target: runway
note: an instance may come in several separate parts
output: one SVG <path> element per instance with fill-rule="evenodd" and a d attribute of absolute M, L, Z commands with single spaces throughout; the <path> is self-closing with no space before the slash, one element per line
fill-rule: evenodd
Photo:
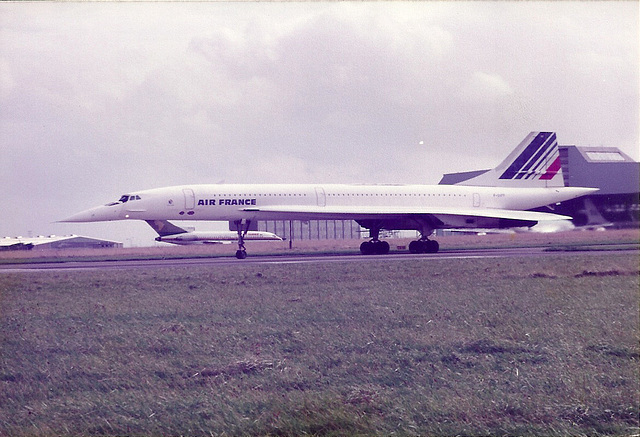
<path fill-rule="evenodd" d="M 639 250 L 604 249 L 600 250 L 573 250 L 569 251 L 549 250 L 543 247 L 521 247 L 517 248 L 481 249 L 473 249 L 442 251 L 436 254 L 413 254 L 402 252 L 394 252 L 384 255 L 338 254 L 326 255 L 258 255 L 250 256 L 243 260 L 239 260 L 232 256 L 227 257 L 195 258 L 139 259 L 123 259 L 92 261 L 38 262 L 7 264 L 0 265 L 0 273 L 9 273 L 35 271 L 61 271 L 107 269 L 126 269 L 157 268 L 234 265 L 269 264 L 337 263 L 354 262 L 366 263 L 371 262 L 398 262 L 419 260 L 476 259 L 518 257 L 539 257 L 562 256 L 591 255 L 611 255 L 620 254 L 639 255 Z"/>

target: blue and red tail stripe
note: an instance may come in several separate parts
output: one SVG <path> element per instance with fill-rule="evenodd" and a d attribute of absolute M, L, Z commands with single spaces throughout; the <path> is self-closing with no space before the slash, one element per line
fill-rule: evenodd
<path fill-rule="evenodd" d="M 553 162 L 548 168 L 546 172 L 540 176 L 541 181 L 542 180 L 550 180 L 560 171 L 561 167 L 561 160 L 559 154 L 556 159 Z"/>
<path fill-rule="evenodd" d="M 499 179 L 535 179 L 537 175 L 544 180 L 551 180 L 560 169 L 560 165 L 556 136 L 554 132 L 540 132 L 535 137 L 523 151 L 509 166 L 501 175 Z"/>

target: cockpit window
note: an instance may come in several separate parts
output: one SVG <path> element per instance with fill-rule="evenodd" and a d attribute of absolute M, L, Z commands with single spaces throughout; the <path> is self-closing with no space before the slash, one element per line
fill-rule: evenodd
<path fill-rule="evenodd" d="M 118 201 L 116 202 L 112 202 L 106 205 L 107 206 L 113 206 L 125 203 L 129 201 L 140 200 L 142 198 L 138 195 L 122 195 Z"/>

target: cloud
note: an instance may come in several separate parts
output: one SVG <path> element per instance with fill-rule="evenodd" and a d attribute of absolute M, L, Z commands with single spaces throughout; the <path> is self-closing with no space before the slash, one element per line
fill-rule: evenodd
<path fill-rule="evenodd" d="M 496 104 L 495 100 L 511 96 L 515 93 L 513 89 L 500 75 L 478 71 L 473 73 L 466 83 L 461 89 L 462 91 L 459 97 L 463 99 L 468 98 L 479 101 L 485 105 Z"/>
<path fill-rule="evenodd" d="M 617 146 L 638 159 L 638 9 L 632 2 L 477 2 L 111 3 L 46 3 L 3 3 L 0 22 L 0 149 L 5 165 L 0 184 L 17 211 L 0 215 L 0 235 L 48 232 L 49 222 L 136 189 L 184 183 L 233 182 L 350 182 L 437 183 L 442 173 L 492 167 L 532 129 L 557 129 L 560 142 Z"/>

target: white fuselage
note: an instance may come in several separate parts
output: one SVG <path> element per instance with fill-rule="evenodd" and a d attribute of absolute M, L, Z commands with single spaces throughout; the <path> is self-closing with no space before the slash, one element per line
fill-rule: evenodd
<path fill-rule="evenodd" d="M 404 211 L 413 213 L 428 209 L 444 211 L 466 210 L 528 210 L 573 198 L 593 191 L 593 189 L 560 187 L 547 188 L 476 187 L 452 185 L 421 185 L 279 184 L 263 185 L 241 184 L 209 184 L 176 186 L 134 192 L 127 195 L 129 199 L 94 208 L 77 214 L 64 221 L 76 222 L 136 219 L 149 220 L 199 220 L 222 221 L 253 220 L 298 220 L 344 218 L 357 220 L 370 218 L 372 214 L 398 213 Z M 295 214 L 290 213 L 290 209 L 296 210 Z"/>

